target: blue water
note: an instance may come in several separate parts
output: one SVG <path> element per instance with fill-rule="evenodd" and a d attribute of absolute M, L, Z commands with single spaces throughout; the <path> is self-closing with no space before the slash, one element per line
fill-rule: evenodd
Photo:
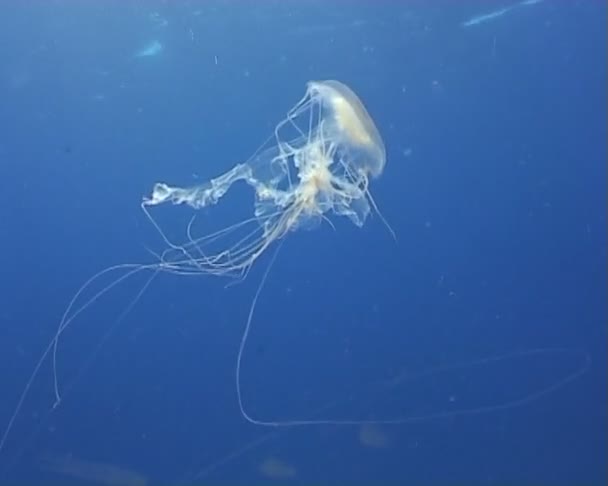
<path fill-rule="evenodd" d="M 399 425 L 326 425 L 268 428 L 248 424 L 239 413 L 234 378 L 237 352 L 251 301 L 274 252 L 261 257 L 244 281 L 235 285 L 223 278 L 158 275 L 125 319 L 117 320 L 151 275 L 142 273 L 112 289 L 77 318 L 61 338 L 57 365 L 63 402 L 54 410 L 52 366 L 45 360 L 0 453 L 1 483 L 123 484 L 203 484 L 554 484 L 603 485 L 607 483 L 606 308 L 606 5 L 599 1 L 526 3 L 495 15 L 505 4 L 326 2 L 40 2 L 1 5 L 3 40 L 0 44 L 0 220 L 2 224 L 0 299 L 0 434 L 4 431 L 33 368 L 52 337 L 71 297 L 90 276 L 109 265 L 127 262 L 150 263 L 166 246 L 139 207 L 157 180 L 183 186 L 199 184 L 246 160 L 304 93 L 308 80 L 337 79 L 351 87 L 363 101 L 384 139 L 388 156 L 384 174 L 370 182 L 370 191 L 398 241 L 374 213 L 361 229 L 339 215 L 315 228 L 290 233 L 281 248 L 259 301 L 243 361 L 242 387 L 247 411 L 260 420 L 321 419 L 361 421 L 422 418 Z M 220 204 L 200 211 L 198 234 L 253 216 L 253 195 L 244 185 L 227 194 Z M 183 239 L 191 212 L 169 206 L 154 213 L 169 235 Z"/>

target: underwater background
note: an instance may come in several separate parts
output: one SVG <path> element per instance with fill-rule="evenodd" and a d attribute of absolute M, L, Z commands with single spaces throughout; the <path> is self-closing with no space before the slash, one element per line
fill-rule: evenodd
<path fill-rule="evenodd" d="M 0 50 L 0 246 L 0 435 L 5 431 L 34 366 L 53 337 L 68 303 L 84 282 L 103 268 L 120 263 L 152 263 L 167 246 L 139 207 L 157 181 L 183 186 L 201 184 L 248 159 L 304 94 L 308 80 L 337 79 L 352 88 L 366 106 L 386 144 L 387 160 L 383 175 L 370 181 L 370 192 L 397 239 L 375 213 L 359 229 L 346 218 L 329 214 L 331 222 L 287 234 L 258 302 L 243 360 L 242 387 L 246 409 L 261 420 L 405 421 L 401 424 L 319 425 L 269 428 L 247 424 L 239 410 L 235 389 L 235 360 L 252 299 L 277 247 L 262 257 L 240 283 L 213 276 L 157 275 L 134 306 L 128 307 L 151 276 L 144 271 L 114 287 L 75 319 L 62 336 L 56 360 L 63 402 L 55 410 L 51 359 L 43 363 L 0 450 L 0 484 L 526 484 L 603 485 L 607 483 L 606 2 L 598 1 L 451 2 L 279 1 L 86 2 L 74 1 L 3 2 Z M 254 201 L 251 189 L 243 184 L 197 215 L 195 230 L 201 235 L 253 216 Z M 166 206 L 153 214 L 172 240 L 184 241 L 192 210 Z M 89 291 L 88 298 L 112 280 L 110 276 Z"/>

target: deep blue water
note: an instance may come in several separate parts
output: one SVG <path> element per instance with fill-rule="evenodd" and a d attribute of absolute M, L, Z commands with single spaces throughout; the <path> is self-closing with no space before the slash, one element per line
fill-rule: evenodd
<path fill-rule="evenodd" d="M 124 484 L 192 482 L 210 484 L 598 484 L 607 484 L 606 307 L 606 3 L 547 1 L 519 6 L 465 28 L 461 22 L 505 7 L 491 2 L 103 2 L 5 2 L 0 8 L 3 26 L 0 47 L 0 217 L 2 222 L 0 340 L 0 433 L 4 431 L 25 384 L 76 290 L 99 269 L 125 262 L 151 263 L 166 246 L 139 207 L 157 180 L 181 186 L 200 184 L 248 158 L 304 93 L 309 80 L 337 79 L 351 87 L 365 104 L 386 144 L 387 162 L 383 175 L 370 181 L 370 191 L 398 241 L 374 213 L 361 229 L 339 215 L 313 229 L 290 232 L 281 246 L 258 304 L 243 361 L 242 387 L 247 411 L 263 420 L 324 419 L 359 421 L 422 417 L 400 425 L 327 425 L 269 428 L 248 424 L 239 413 L 234 381 L 236 354 L 251 302 L 276 246 L 258 260 L 244 282 L 229 286 L 226 278 L 159 274 L 124 320 L 115 323 L 151 275 L 142 273 L 112 289 L 79 316 L 61 338 L 57 363 L 63 400 L 54 411 L 52 366 L 46 359 L 0 452 L 1 483 Z M 200 235 L 254 215 L 251 189 L 239 185 L 216 206 L 201 210 L 195 228 Z M 164 206 L 154 213 L 169 236 L 184 240 L 191 211 Z M 154 56 L 135 55 L 155 40 L 163 48 Z M 110 282 L 101 280 L 88 297 Z"/>

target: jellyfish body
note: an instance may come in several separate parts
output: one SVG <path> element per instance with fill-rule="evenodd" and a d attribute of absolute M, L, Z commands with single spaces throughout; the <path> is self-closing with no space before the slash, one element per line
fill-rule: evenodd
<path fill-rule="evenodd" d="M 369 179 L 382 173 L 386 160 L 385 147 L 374 123 L 358 97 L 345 85 L 336 80 L 309 82 L 305 95 L 276 127 L 270 142 L 257 151 L 247 162 L 238 164 L 223 174 L 201 185 L 185 188 L 158 183 L 154 186 L 151 196 L 144 199 L 142 207 L 169 245 L 169 251 L 163 255 L 162 262 L 166 269 L 183 273 L 239 274 L 245 272 L 270 245 L 291 231 L 326 218 L 331 213 L 347 217 L 358 226 L 363 225 L 374 204 L 368 189 Z M 237 181 L 242 181 L 253 188 L 255 211 L 253 217 L 214 234 L 196 239 L 190 238 L 186 244 L 178 245 L 170 242 L 150 215 L 148 208 L 165 203 L 185 204 L 197 209 L 216 204 Z M 209 250 L 209 243 L 226 240 L 237 232 L 241 235 L 225 248 Z"/>

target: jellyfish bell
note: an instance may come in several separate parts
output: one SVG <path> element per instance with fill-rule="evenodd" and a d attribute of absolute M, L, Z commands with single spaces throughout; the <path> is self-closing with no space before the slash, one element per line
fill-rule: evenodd
<path fill-rule="evenodd" d="M 332 131 L 337 138 L 341 138 L 344 142 L 341 148 L 345 151 L 345 160 L 348 165 L 376 177 L 382 173 L 386 160 L 386 154 L 383 141 L 372 119 L 356 94 L 347 86 L 337 81 L 330 80 L 319 82 L 308 82 L 307 97 L 318 99 L 330 113 L 333 126 L 327 130 Z"/>

